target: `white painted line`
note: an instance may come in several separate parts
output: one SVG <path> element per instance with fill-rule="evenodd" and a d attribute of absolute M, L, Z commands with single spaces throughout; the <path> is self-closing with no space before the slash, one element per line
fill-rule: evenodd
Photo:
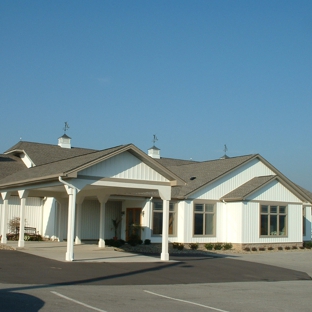
<path fill-rule="evenodd" d="M 144 291 L 144 292 L 157 296 L 162 297 L 168 299 L 169 299 L 186 303 L 191 304 L 213 310 L 223 312 L 230 312 L 228 311 L 204 305 L 189 301 L 178 299 L 166 296 L 152 292 L 145 290 Z"/>
<path fill-rule="evenodd" d="M 73 299 L 63 295 L 57 292 L 53 291 L 50 292 L 58 296 L 73 302 L 77 304 L 81 305 L 90 309 L 92 309 L 96 311 L 103 312 L 107 312 L 107 311 L 99 309 L 83 303 L 79 301 Z"/>

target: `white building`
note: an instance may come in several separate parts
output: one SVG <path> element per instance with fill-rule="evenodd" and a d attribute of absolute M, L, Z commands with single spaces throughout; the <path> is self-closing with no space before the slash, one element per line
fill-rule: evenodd
<path fill-rule="evenodd" d="M 35 227 L 40 234 L 48 238 L 68 241 L 66 259 L 73 260 L 73 240 L 77 245 L 83 240 L 99 240 L 99 247 L 105 247 L 105 240 L 116 236 L 127 241 L 133 230 L 133 224 L 142 226 L 137 232 L 143 239 L 149 239 L 153 242 L 163 243 L 161 260 L 168 260 L 168 242 L 192 243 L 227 242 L 239 248 L 246 246 L 278 245 L 299 246 L 302 242 L 311 240 L 311 212 L 312 194 L 292 182 L 258 154 L 201 162 L 164 158 L 160 157 L 160 150 L 154 146 L 146 154 L 132 144 L 119 146 L 99 151 L 95 150 L 71 147 L 70 138 L 65 135 L 59 138 L 59 145 L 41 144 L 21 141 L 0 156 L 0 190 L 2 198 L 0 202 L 1 216 L 0 230 L 2 243 L 6 243 L 7 224 L 13 217 L 20 217 L 21 225 Z M 112 220 L 121 220 L 116 233 Z M 24 246 L 23 235 L 20 235 L 19 245 Z"/>

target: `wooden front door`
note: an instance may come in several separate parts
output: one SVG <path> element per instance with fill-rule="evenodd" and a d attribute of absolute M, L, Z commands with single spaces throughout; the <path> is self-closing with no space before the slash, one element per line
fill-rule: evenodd
<path fill-rule="evenodd" d="M 126 211 L 126 240 L 130 240 L 130 236 L 135 235 L 139 238 L 141 238 L 141 227 L 140 229 L 141 223 L 141 216 L 142 208 L 127 208 Z"/>

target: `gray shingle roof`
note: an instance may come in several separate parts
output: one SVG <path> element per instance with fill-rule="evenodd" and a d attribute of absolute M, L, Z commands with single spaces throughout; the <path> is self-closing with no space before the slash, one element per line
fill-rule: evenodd
<path fill-rule="evenodd" d="M 181 187 L 177 187 L 173 188 L 172 193 L 172 197 L 178 198 L 182 198 L 187 197 L 204 186 L 208 184 L 226 174 L 245 163 L 249 161 L 257 156 L 257 154 L 249 155 L 224 159 L 220 159 L 202 162 L 189 162 L 184 164 L 181 160 L 175 161 L 171 159 L 168 163 L 168 159 L 162 158 L 157 161 L 162 164 L 167 167 L 167 168 L 185 181 L 186 181 L 186 185 Z"/>
<path fill-rule="evenodd" d="M 275 179 L 277 175 L 271 175 L 269 176 L 264 176 L 256 177 L 250 180 L 224 196 L 220 199 L 231 201 L 240 200 L 238 201 L 243 200 L 250 194 L 251 194 L 262 187 L 269 182 Z"/>
<path fill-rule="evenodd" d="M 117 151 L 125 146 L 116 147 L 100 151 L 94 151 L 90 153 L 83 155 L 77 156 L 62 160 L 29 168 L 24 169 L 14 173 L 0 180 L 0 185 L 5 185 L 15 183 L 22 183 L 26 181 L 39 181 L 45 179 L 54 177 L 63 176 L 72 171 L 84 165 L 94 161 L 112 153 Z"/>
<path fill-rule="evenodd" d="M 46 144 L 30 142 L 21 141 L 6 151 L 5 154 L 9 154 L 18 155 L 20 151 L 25 151 L 27 154 L 35 164 L 36 166 L 53 162 L 77 156 L 83 155 L 97 151 L 93 149 L 77 148 L 73 147 L 69 149 L 70 148 L 63 148 L 57 145 Z"/>
<path fill-rule="evenodd" d="M 26 167 L 23 162 L 20 158 L 13 155 L 10 155 L 0 154 L 0 179 L 2 179 L 17 172 L 25 169 Z"/>

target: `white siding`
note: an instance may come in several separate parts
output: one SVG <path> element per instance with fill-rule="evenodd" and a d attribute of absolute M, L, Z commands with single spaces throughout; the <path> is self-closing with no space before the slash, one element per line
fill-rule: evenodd
<path fill-rule="evenodd" d="M 262 188 L 257 192 L 248 197 L 248 200 L 252 200 L 257 201 L 257 200 L 262 201 L 270 200 L 271 201 L 292 202 L 301 202 L 300 199 L 299 199 L 280 183 L 279 182 L 275 180 L 270 183 Z"/>
<path fill-rule="evenodd" d="M 42 199 L 34 197 L 28 197 L 26 200 L 25 212 L 25 216 L 26 222 L 25 226 L 34 227 L 38 230 L 41 235 L 42 223 Z M 17 196 L 11 196 L 8 202 L 9 204 L 8 216 L 7 223 L 12 219 L 20 216 L 20 198 Z M 0 217 L 2 216 L 3 200 L 0 200 Z M 1 221 L 0 226 L 1 228 Z M 8 231 L 9 233 L 9 226 Z"/>
<path fill-rule="evenodd" d="M 298 204 L 288 204 L 288 218 L 287 216 L 288 226 L 287 237 L 280 237 L 276 236 L 268 237 L 260 237 L 260 216 L 259 203 L 253 202 L 246 202 L 243 208 L 243 222 L 244 226 L 243 231 L 242 243 L 260 243 L 264 244 L 271 243 L 279 243 L 298 242 L 302 242 L 302 205 Z"/>
<path fill-rule="evenodd" d="M 234 171 L 222 178 L 209 185 L 205 188 L 192 195 L 192 198 L 203 199 L 210 199 L 219 200 L 223 196 L 227 194 L 241 185 L 245 183 L 251 179 L 257 176 L 273 175 L 274 173 L 258 159 L 255 159 Z"/>
<path fill-rule="evenodd" d="M 241 243 L 242 239 L 243 231 L 243 209 L 242 204 L 243 203 L 240 202 L 236 203 L 229 203 L 225 204 L 226 208 L 226 218 L 225 223 L 219 225 L 221 226 L 219 227 L 226 226 L 226 242 L 233 243 Z"/>
<path fill-rule="evenodd" d="M 126 152 L 121 154 L 104 161 L 89 168 L 82 170 L 78 175 L 83 175 L 101 177 L 119 178 L 126 179 L 136 179 L 141 180 L 156 181 L 167 182 L 168 180 L 156 171 L 134 156 L 128 152 Z"/>
<path fill-rule="evenodd" d="M 57 235 L 56 232 L 56 202 L 54 198 L 46 198 L 48 199 L 44 200 L 43 208 L 42 229 L 42 235 L 47 238 L 50 238 Z"/>
<path fill-rule="evenodd" d="M 98 240 L 99 238 L 100 211 L 100 203 L 96 200 L 85 200 L 82 205 L 82 214 L 81 218 L 82 222 L 81 227 L 81 238 L 88 240 Z M 121 206 L 122 206 L 120 201 L 107 201 L 105 209 L 105 239 L 110 239 L 115 236 L 113 224 L 111 220 L 116 218 L 121 217 Z M 120 231 L 121 227 L 119 225 L 118 232 L 118 237 L 120 237 Z"/>
<path fill-rule="evenodd" d="M 311 206 L 306 206 L 306 210 L 305 223 L 306 228 L 305 235 L 303 238 L 304 241 L 311 241 L 311 220 L 312 222 L 311 215 Z"/>

